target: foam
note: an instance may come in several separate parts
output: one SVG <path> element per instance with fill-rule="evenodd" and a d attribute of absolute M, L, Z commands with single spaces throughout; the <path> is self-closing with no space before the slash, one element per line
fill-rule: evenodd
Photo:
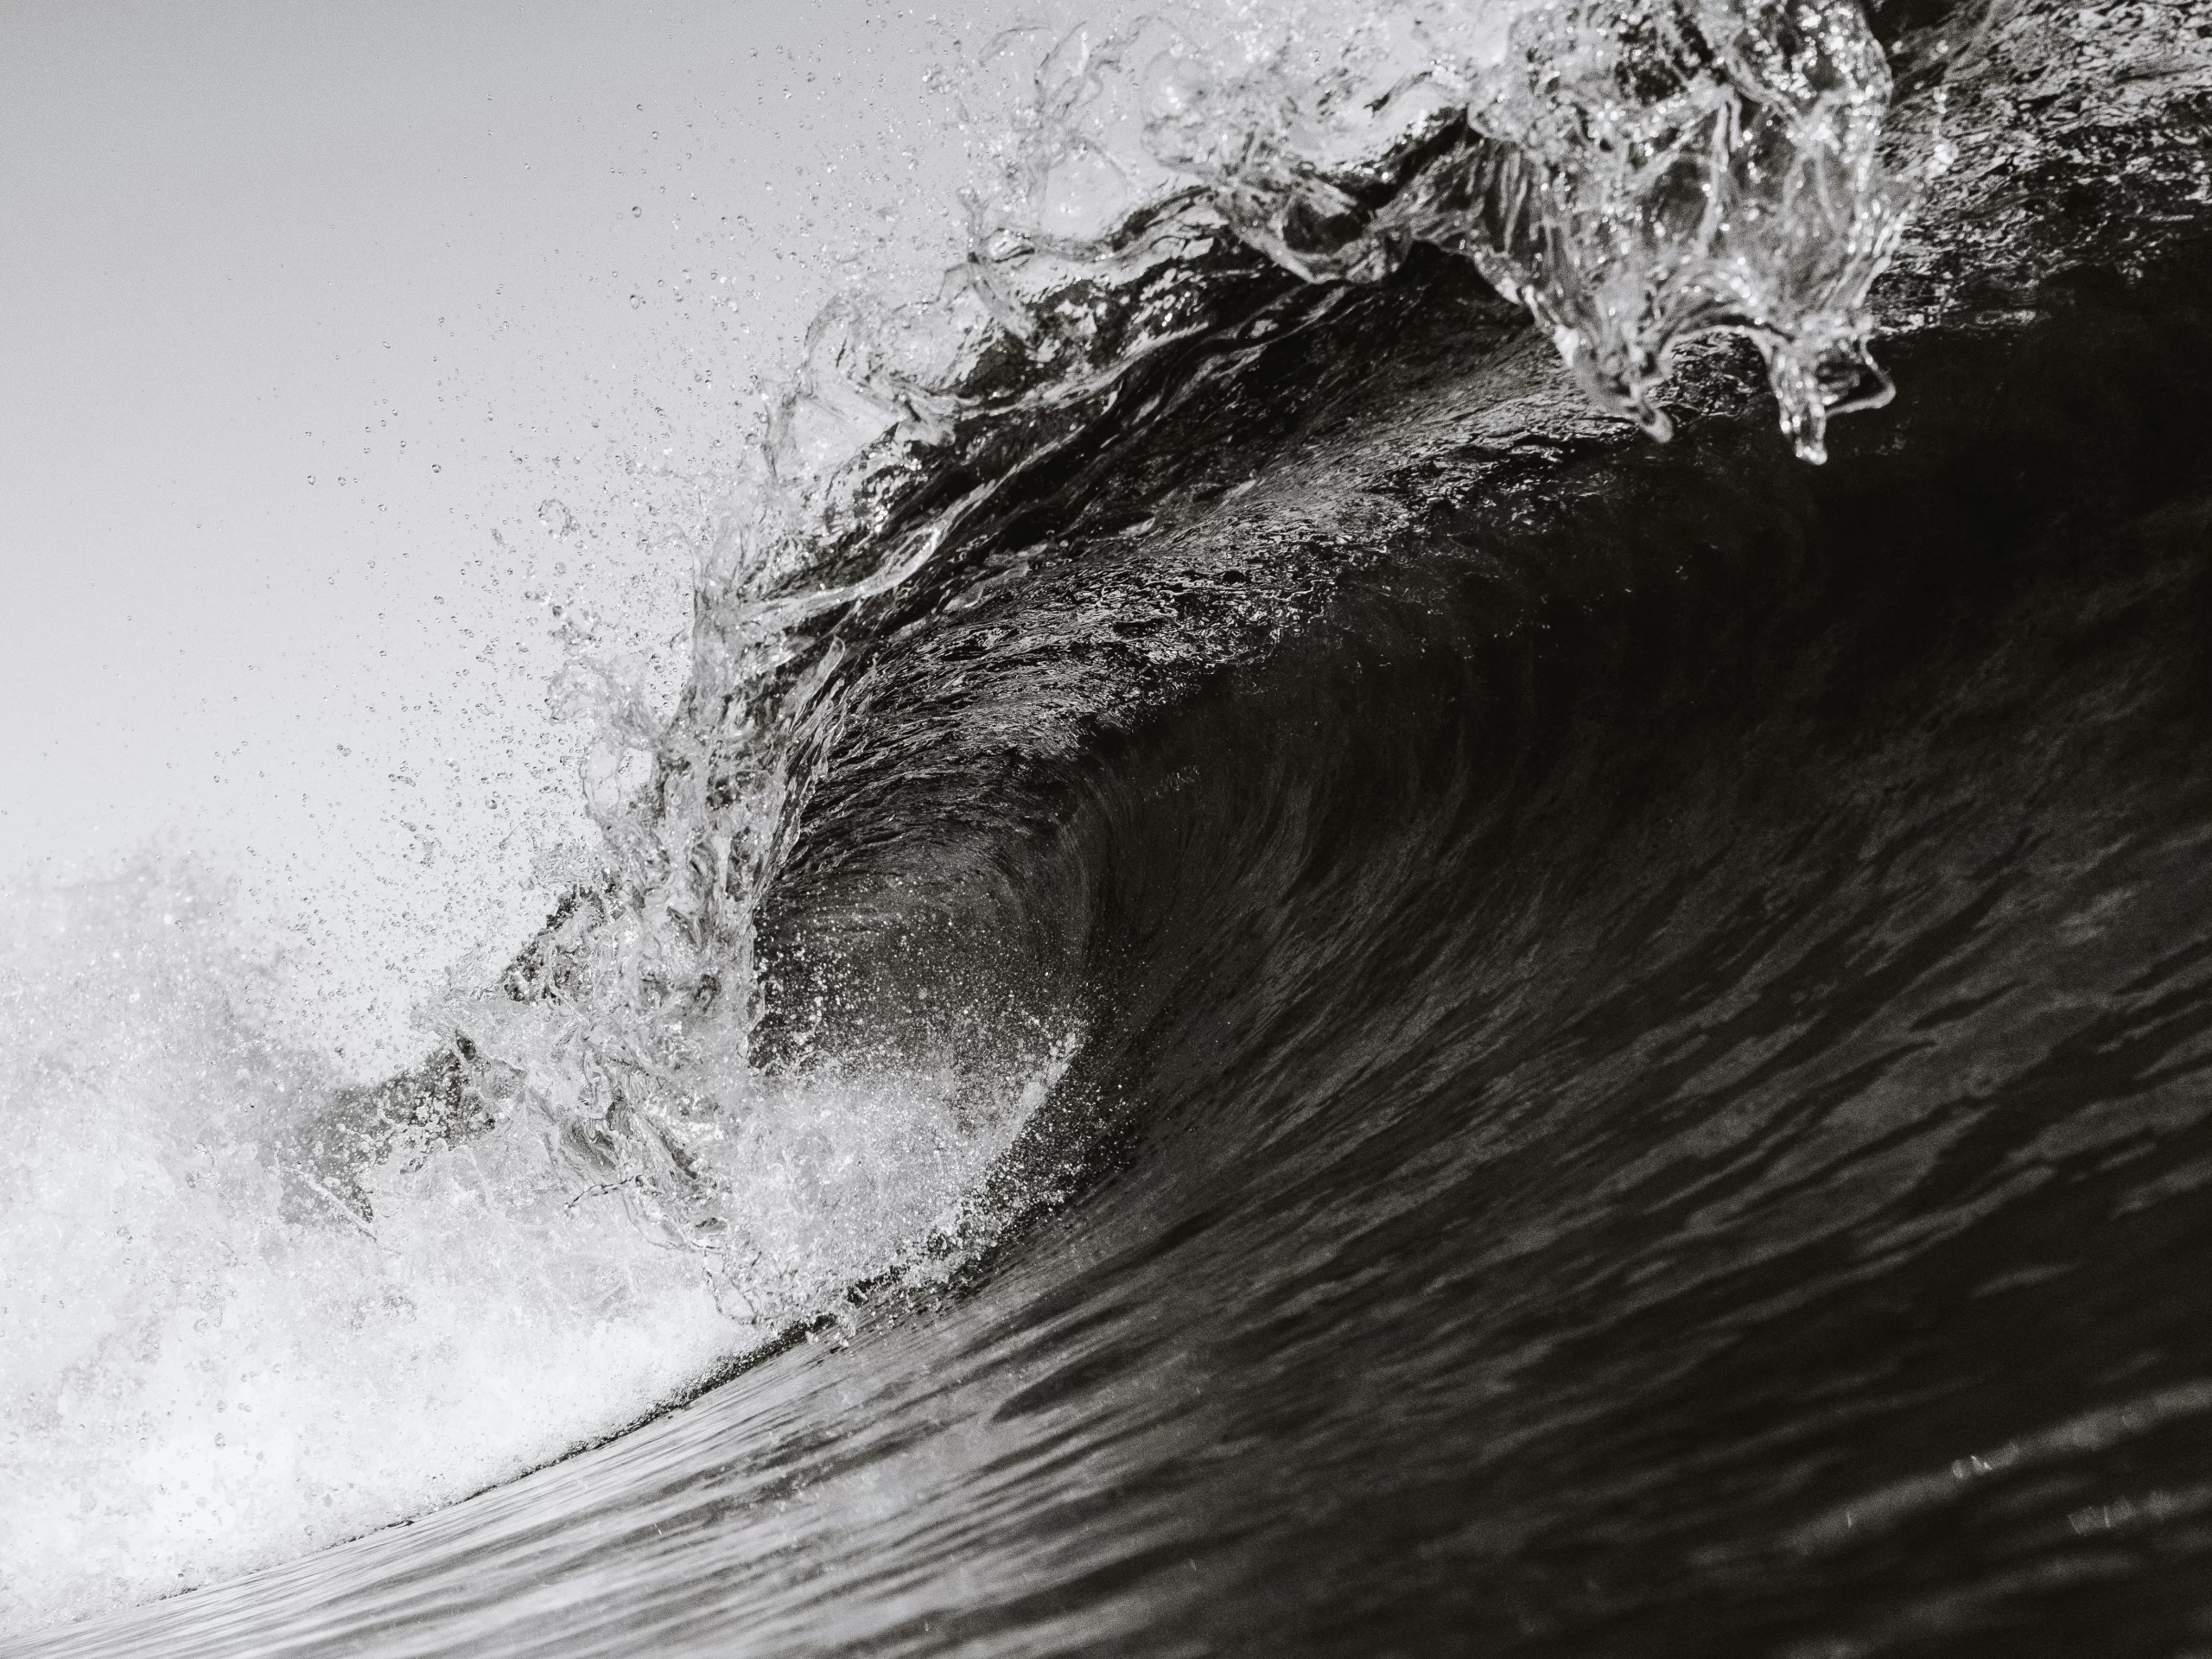
<path fill-rule="evenodd" d="M 0 909 L 0 1001 L 10 1040 L 0 1061 L 0 1628 L 33 1628 L 240 1573 L 451 1502 L 620 1427 L 768 1335 L 777 1319 L 830 1303 L 854 1279 L 880 1271 L 950 1215 L 1010 1126 L 963 1132 L 929 1078 L 837 1074 L 757 1094 L 721 1141 L 718 1188 L 748 1243 L 741 1262 L 671 1246 L 616 1196 L 578 1185 L 529 1111 L 515 1110 L 480 1140 L 391 1160 L 364 1179 L 374 1213 L 365 1222 L 325 1184 L 289 1174 L 281 1147 L 328 1104 L 331 1081 L 317 1062 L 271 1032 L 265 1008 L 283 963 L 243 934 L 219 893 L 186 870 L 141 868 L 108 883 L 13 893 Z M 1035 1079 L 1012 1101 L 1023 1112 L 1042 1096 Z"/>

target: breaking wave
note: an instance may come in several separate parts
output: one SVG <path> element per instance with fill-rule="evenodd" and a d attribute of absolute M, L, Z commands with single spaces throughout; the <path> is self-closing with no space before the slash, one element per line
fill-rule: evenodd
<path fill-rule="evenodd" d="M 1909 19 L 1919 102 L 1891 122 L 1891 51 L 1843 0 L 1507 1 L 1448 9 L 1221 6 L 1003 36 L 945 87 L 988 137 L 966 257 L 929 296 L 833 305 L 743 467 L 676 505 L 696 568 L 689 671 L 671 707 L 603 663 L 571 665 L 598 860 L 494 982 L 438 995 L 424 1064 L 365 1088 L 286 1032 L 282 964 L 188 861 L 9 896 L 0 976 L 4 1414 L 0 1617 L 29 1628 L 197 1588 L 349 1538 L 342 1550 L 53 1637 L 49 1651 L 668 1652 L 936 1651 L 992 1641 L 1188 1650 L 1684 1651 L 1853 1653 L 2055 1630 L 2200 1635 L 2207 1392 L 2185 1205 L 2203 1184 L 2203 583 L 2201 258 L 2041 291 L 1907 246 L 1908 211 L 1955 162 L 1938 66 L 2027 51 L 1988 17 Z M 1908 264 L 1898 404 L 1856 448 L 1828 421 L 1892 397 L 1870 353 L 1878 278 Z M 2209 193 L 2180 140 L 2109 169 L 2177 225 Z M 2158 23 L 2161 87 L 2210 79 L 2200 36 Z M 2067 164 L 2114 138 L 2065 129 Z"/>

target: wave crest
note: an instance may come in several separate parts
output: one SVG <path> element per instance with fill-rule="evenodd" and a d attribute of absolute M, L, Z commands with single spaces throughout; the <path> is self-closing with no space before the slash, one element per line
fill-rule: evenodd
<path fill-rule="evenodd" d="M 998 147 L 999 185 L 970 199 L 972 251 L 931 297 L 906 306 L 848 299 L 817 319 L 805 361 L 742 474 L 700 535 L 690 682 L 671 718 L 594 689 L 607 719 L 594 773 L 608 874 L 562 930 L 556 970 L 509 980 L 506 997 L 449 1010 L 488 1065 L 507 1066 L 587 1181 L 620 1184 L 681 1238 L 719 1236 L 744 1183 L 704 1179 L 684 1148 L 718 1134 L 716 1112 L 754 1059 L 756 906 L 791 855 L 821 764 L 849 714 L 883 599 L 925 569 L 956 563 L 1007 505 L 1107 422 L 1143 420 L 1139 369 L 1173 345 L 1271 325 L 1263 307 L 1289 283 L 1375 283 L 1425 243 L 1465 257 L 1544 327 L 1593 400 L 1667 436 L 1656 390 L 1682 340 L 1719 329 L 1747 334 L 1764 354 L 1785 430 L 1807 460 L 1820 460 L 1827 415 L 1886 399 L 1889 384 L 1866 355 L 1866 293 L 1901 233 L 1908 199 L 1876 154 L 1891 83 L 1882 53 L 1852 0 L 1578 0 L 1573 4 L 1475 6 L 1438 22 L 1382 10 L 1334 29 L 1166 16 L 996 43 L 997 61 L 1029 66 L 1030 93 Z M 1045 1050 L 1024 1039 L 1012 1077 L 1035 1076 Z"/>

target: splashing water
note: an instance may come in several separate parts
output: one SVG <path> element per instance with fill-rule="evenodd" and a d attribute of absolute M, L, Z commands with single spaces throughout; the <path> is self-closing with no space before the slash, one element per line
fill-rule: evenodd
<path fill-rule="evenodd" d="M 1903 232 L 1906 194 L 1884 176 L 1876 149 L 1891 89 L 1887 67 L 1856 5 L 1656 2 L 1640 4 L 1484 7 L 1434 25 L 1378 16 L 1329 54 L 1330 68 L 1300 82 L 1286 76 L 1287 45 L 1271 43 L 1226 73 L 1179 31 L 1157 41 L 1158 23 L 1103 41 L 1071 35 L 1046 59 L 1016 196 L 1059 258 L 1095 263 L 1121 227 L 1154 204 L 1116 200 L 1187 178 L 1235 235 L 1306 281 L 1375 282 L 1422 242 L 1467 257 L 1502 293 L 1531 309 L 1593 401 L 1665 439 L 1670 426 L 1653 397 L 1675 344 L 1704 332 L 1743 332 L 1765 356 L 1783 429 L 1805 460 L 1821 461 L 1827 415 L 1886 402 L 1889 385 L 1866 357 L 1866 296 Z M 1016 257 L 1023 232 L 1002 223 L 990 259 Z M 1148 169 L 1118 155 L 1130 127 L 1140 131 Z M 1141 60 L 1146 67 L 1126 86 L 1116 72 Z"/>
<path fill-rule="evenodd" d="M 1806 461 L 1822 460 L 1827 416 L 1887 401 L 1891 386 L 1867 355 L 1866 295 L 1902 234 L 1909 193 L 1885 175 L 1876 149 L 1891 86 L 1883 54 L 1850 0 L 1631 0 L 1631 4 L 1479 5 L 1427 22 L 1385 10 L 1333 29 L 1242 10 L 1001 39 L 996 61 L 1027 66 L 1031 92 L 994 152 L 998 184 L 970 198 L 972 252 L 931 299 L 896 308 L 851 298 L 817 319 L 804 370 L 775 410 L 748 469 L 701 528 L 690 683 L 669 720 L 602 683 L 597 813 L 610 849 L 609 878 L 562 927 L 547 967 L 509 994 L 537 1010 L 524 1049 L 569 1057 L 531 1090 L 589 1174 L 630 1185 L 681 1236 L 715 1231 L 733 1219 L 691 1157 L 721 1077 L 744 1074 L 757 1011 L 753 909 L 790 852 L 817 764 L 849 712 L 845 624 L 935 560 L 957 557 L 963 530 L 1027 467 L 1076 442 L 1148 355 L 1224 323 L 1224 264 L 1249 248 L 1307 283 L 1379 281 L 1422 243 L 1465 257 L 1541 323 L 1590 397 L 1663 440 L 1670 426 L 1655 396 L 1678 344 L 1716 330 L 1747 335 L 1764 357 L 1783 430 Z M 484 1046 L 483 1012 L 455 1008 L 452 1022 Z"/>
<path fill-rule="evenodd" d="M 0 989 L 10 1037 L 0 1070 L 10 1156 L 0 1165 L 0 1349 L 7 1365 L 0 1473 L 12 1496 L 0 1529 L 5 1611 L 62 1616 L 114 1598 L 154 1595 L 251 1562 L 346 1536 L 423 1504 L 457 1498 L 604 1427 L 607 1405 L 635 1414 L 713 1360 L 728 1335 L 697 1276 L 605 1214 L 564 1215 L 547 1172 L 518 1170 L 507 1148 L 368 1172 L 378 1212 L 372 1233 L 321 1182 L 280 1155 L 333 1085 L 319 1064 L 271 1033 L 260 1011 L 273 963 L 240 937 L 224 894 L 184 870 L 143 868 L 103 885 L 10 895 Z"/>
<path fill-rule="evenodd" d="M 64 1618 L 119 1599 L 142 1599 L 338 1540 L 504 1480 L 638 1417 L 860 1281 L 903 1264 L 925 1277 L 950 1264 L 913 1255 L 913 1242 L 957 1228 L 962 1200 L 1002 1144 L 1003 1122 L 951 1121 L 946 1078 L 833 1065 L 752 1096 L 716 1126 L 723 1195 L 746 1224 L 717 1240 L 721 1274 L 639 1225 L 619 1184 L 578 1185 L 532 1117 L 487 1099 L 493 1126 L 456 1147 L 410 1123 L 379 1160 L 357 1167 L 327 1156 L 333 1077 L 273 1027 L 266 1010 L 281 961 L 245 935 L 224 890 L 186 867 L 143 866 L 108 882 L 10 894 L 0 920 L 0 1007 L 11 1039 L 0 1055 L 0 1101 L 10 1145 L 0 1168 L 1 1478 L 12 1496 L 0 1525 L 0 1617 Z M 1007 1103 L 1009 1118 L 1033 1107 L 1055 1074 L 1049 1067 Z"/>

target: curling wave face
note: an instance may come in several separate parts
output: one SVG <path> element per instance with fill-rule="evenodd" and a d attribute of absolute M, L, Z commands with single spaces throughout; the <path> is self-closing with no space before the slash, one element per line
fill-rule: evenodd
<path fill-rule="evenodd" d="M 1634 0 L 1633 4 L 1471 7 L 1430 22 L 1389 7 L 1318 35 L 1313 20 L 1081 29 L 1053 44 L 1034 67 L 1034 92 L 1002 149 L 1003 186 L 974 204 L 974 251 L 933 299 L 898 308 L 836 306 L 816 324 L 807 368 L 777 410 L 749 476 L 712 512 L 700 563 L 690 679 L 674 717 L 620 705 L 594 760 L 610 871 L 509 993 L 537 1014 L 454 1012 L 471 1044 L 522 1071 L 520 1088 L 596 1178 L 628 1185 L 675 1238 L 714 1237 L 741 1219 L 703 1162 L 723 1134 L 722 1081 L 744 1072 L 760 1009 L 755 913 L 799 835 L 820 761 L 868 691 L 853 667 L 909 592 L 1007 575 L 985 568 L 1056 474 L 1081 468 L 1174 396 L 1155 372 L 1201 341 L 1217 360 L 1284 326 L 1286 285 L 1381 283 L 1418 246 L 1465 257 L 1504 299 L 1534 315 L 1595 405 L 1668 435 L 1654 393 L 1679 344 L 1716 331 L 1746 335 L 1763 355 L 1783 429 L 1806 460 L 1822 457 L 1828 413 L 1885 401 L 1890 385 L 1866 358 L 1866 295 L 1901 233 L 1905 194 L 1876 153 L 1890 88 L 1886 60 L 1852 0 Z M 1046 1001 L 1007 1011 L 1008 1026 L 1061 1030 L 1069 1016 Z M 582 1057 L 549 1069 L 531 1054 Z"/>

